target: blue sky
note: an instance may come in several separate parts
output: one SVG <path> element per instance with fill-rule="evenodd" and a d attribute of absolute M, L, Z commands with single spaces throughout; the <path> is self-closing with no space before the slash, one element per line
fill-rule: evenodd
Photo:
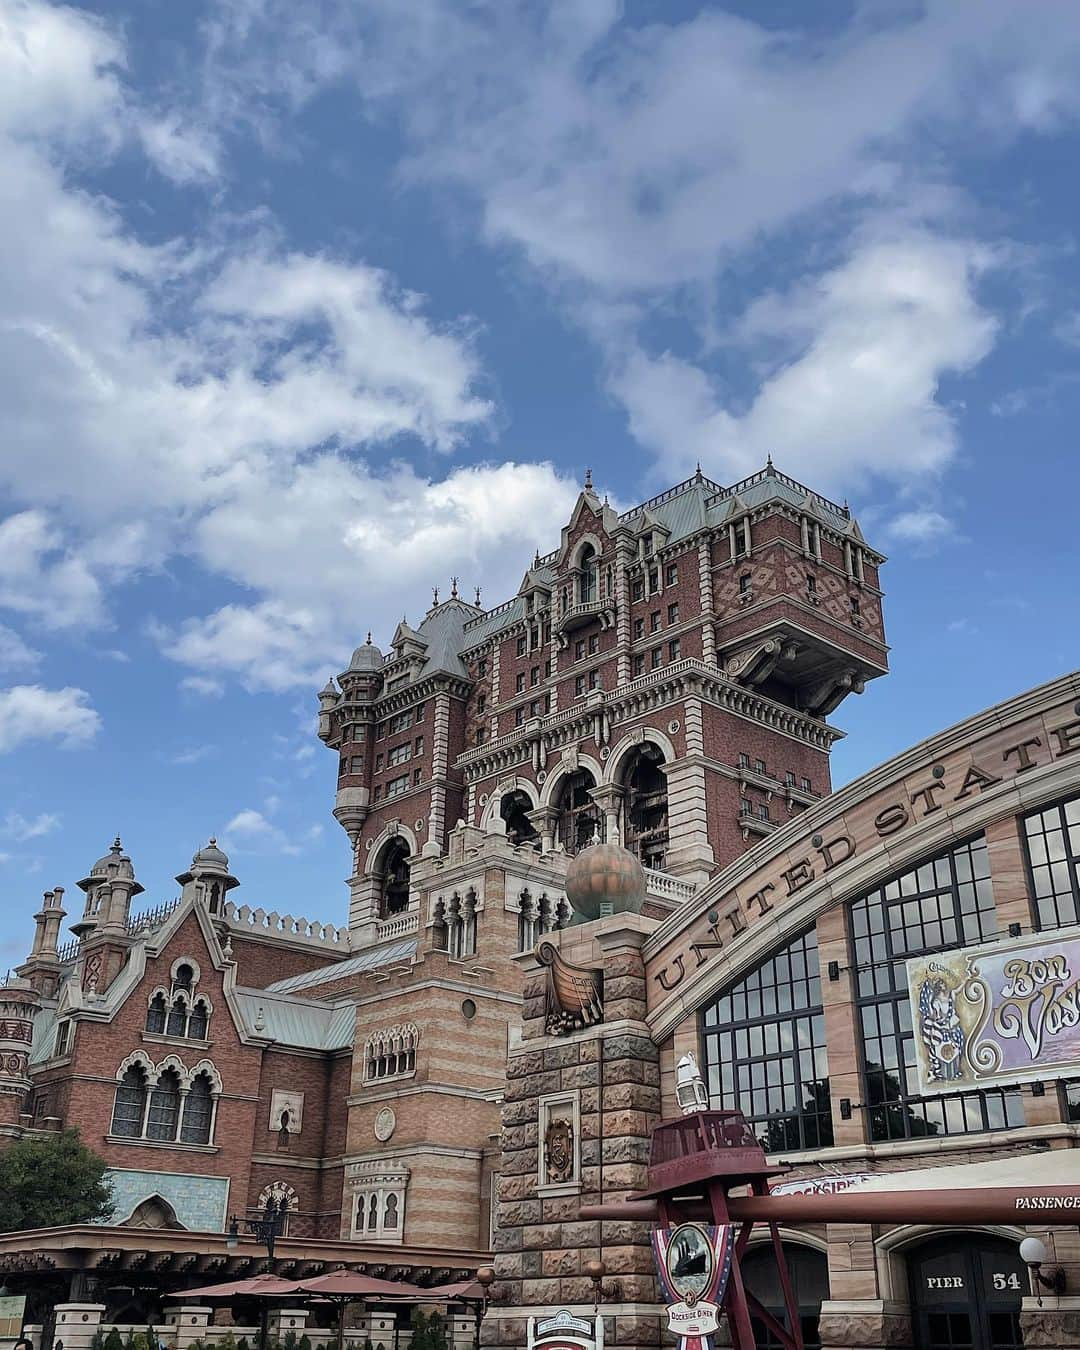
<path fill-rule="evenodd" d="M 142 0 L 64 7 L 41 0 L 0 0 L 0 964 L 21 958 L 42 889 L 75 883 L 119 829 L 152 902 L 175 894 L 172 878 L 211 831 L 225 841 L 248 903 L 324 919 L 344 918 L 348 846 L 331 816 L 334 764 L 313 735 L 314 692 L 370 627 L 384 646 L 402 613 L 415 620 L 452 573 L 496 603 L 512 591 L 535 547 L 550 548 L 587 465 L 612 499 L 627 506 L 702 467 L 723 482 L 765 461 L 855 506 L 868 537 L 892 559 L 884 572 L 894 673 L 840 707 L 839 784 L 944 725 L 1074 666 L 1080 310 L 1076 167 L 1080 138 L 1080 8 L 1071 0 L 844 3 L 561 0 L 555 7 L 508 0 Z"/>

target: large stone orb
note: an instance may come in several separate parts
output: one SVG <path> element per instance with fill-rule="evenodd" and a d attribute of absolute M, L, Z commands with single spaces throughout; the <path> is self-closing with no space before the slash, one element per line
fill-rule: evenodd
<path fill-rule="evenodd" d="M 574 910 L 577 922 L 585 922 L 610 913 L 639 913 L 645 900 L 646 883 L 642 865 L 636 856 L 621 846 L 609 843 L 597 843 L 584 848 L 569 863 L 565 884 L 567 897 Z"/>

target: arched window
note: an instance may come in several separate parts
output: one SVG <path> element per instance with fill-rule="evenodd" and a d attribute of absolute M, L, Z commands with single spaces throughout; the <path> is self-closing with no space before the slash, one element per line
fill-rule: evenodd
<path fill-rule="evenodd" d="M 586 543 L 580 552 L 578 564 L 579 568 L 578 597 L 580 603 L 588 603 L 595 602 L 598 598 L 598 559 L 595 550 L 591 544 Z"/>
<path fill-rule="evenodd" d="M 784 1242 L 783 1250 L 799 1317 L 805 1350 L 820 1350 L 819 1316 L 822 1302 L 829 1298 L 828 1262 L 824 1253 L 812 1248 Z M 782 1282 L 772 1246 L 759 1245 L 750 1249 L 742 1260 L 742 1274 L 747 1289 L 779 1323 L 788 1326 Z M 760 1350 L 780 1350 L 781 1343 L 763 1322 L 754 1317 L 753 1324 L 756 1344 Z"/>
<path fill-rule="evenodd" d="M 407 1023 L 377 1032 L 367 1039 L 365 1048 L 364 1071 L 365 1081 L 376 1081 L 384 1078 L 410 1074 L 415 1071 L 418 1030 L 414 1024 Z"/>
<path fill-rule="evenodd" d="M 507 840 L 516 845 L 530 843 L 539 848 L 539 835 L 535 827 L 528 817 L 528 813 L 533 809 L 532 803 L 527 793 L 519 788 L 503 794 L 500 803 L 500 817 L 505 823 Z"/>
<path fill-rule="evenodd" d="M 370 1196 L 367 1225 L 368 1229 L 372 1231 L 376 1230 L 378 1222 L 378 1196 L 374 1193 Z"/>
<path fill-rule="evenodd" d="M 165 1033 L 168 1011 L 168 1006 L 165 994 L 158 992 L 149 1003 L 146 1024 L 146 1032 L 154 1034 L 161 1034 Z"/>
<path fill-rule="evenodd" d="M 146 1135 L 148 1139 L 163 1142 L 171 1142 L 176 1140 L 180 1111 L 180 1079 L 175 1070 L 170 1069 L 163 1072 L 150 1093 Z"/>
<path fill-rule="evenodd" d="M 214 1108 L 213 1089 L 208 1075 L 202 1073 L 195 1077 L 185 1100 L 180 1136 L 181 1142 L 199 1145 L 206 1145 L 210 1144 Z"/>
<path fill-rule="evenodd" d="M 581 769 L 567 775 L 560 786 L 557 808 L 559 812 L 558 834 L 564 850 L 573 855 L 596 838 L 603 839 L 602 817 L 598 807 L 591 797 L 591 791 L 596 785 L 594 777 L 588 769 Z"/>
<path fill-rule="evenodd" d="M 147 1088 L 147 1076 L 144 1066 L 136 1064 L 126 1070 L 116 1090 L 111 1127 L 111 1133 L 115 1136 L 126 1138 L 141 1138 L 146 1110 Z"/>
<path fill-rule="evenodd" d="M 209 1016 L 209 1006 L 205 998 L 199 997 L 193 1006 L 188 1023 L 187 1034 L 188 1038 L 204 1040 L 207 1036 Z"/>
<path fill-rule="evenodd" d="M 168 1035 L 174 1037 L 183 1037 L 187 1034 L 188 1014 L 188 1001 L 183 995 L 178 995 L 173 1001 L 169 1012 L 166 1031 Z"/>
<path fill-rule="evenodd" d="M 406 911 L 408 907 L 410 876 L 409 861 L 410 851 L 408 843 L 402 837 L 397 837 L 386 847 L 382 867 L 382 884 L 380 917 L 385 918 Z"/>
<path fill-rule="evenodd" d="M 629 756 L 622 779 L 626 792 L 624 811 L 624 846 L 637 854 L 643 866 L 659 870 L 663 869 L 668 843 L 668 810 L 667 781 L 661 767 L 664 761 L 662 750 L 650 743 L 644 743 Z"/>
<path fill-rule="evenodd" d="M 195 975 L 194 969 L 190 964 L 182 963 L 177 967 L 173 981 L 174 990 L 182 990 L 190 993 L 194 985 Z"/>
<path fill-rule="evenodd" d="M 396 1230 L 398 1227 L 398 1198 L 396 1194 L 392 1193 L 387 1196 L 385 1207 L 383 1225 L 384 1229 L 391 1230 Z"/>
<path fill-rule="evenodd" d="M 712 1109 L 741 1109 L 768 1153 L 822 1148 L 833 1144 L 825 1031 L 816 933 L 809 931 L 775 953 L 703 1010 L 702 1021 L 707 1085 Z"/>
<path fill-rule="evenodd" d="M 544 934 L 563 928 L 569 921 L 572 911 L 564 898 L 560 897 L 552 901 L 545 892 L 535 898 L 526 887 L 520 895 L 519 930 L 519 951 L 530 951 Z"/>

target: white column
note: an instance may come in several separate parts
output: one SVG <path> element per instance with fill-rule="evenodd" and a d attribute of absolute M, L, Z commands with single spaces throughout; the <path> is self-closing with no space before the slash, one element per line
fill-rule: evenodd
<path fill-rule="evenodd" d="M 701 614 L 704 621 L 702 629 L 702 649 L 704 663 L 713 666 L 717 665 L 714 617 L 714 597 L 712 581 L 712 562 L 710 537 L 706 535 L 699 540 L 698 549 L 698 566 Z"/>

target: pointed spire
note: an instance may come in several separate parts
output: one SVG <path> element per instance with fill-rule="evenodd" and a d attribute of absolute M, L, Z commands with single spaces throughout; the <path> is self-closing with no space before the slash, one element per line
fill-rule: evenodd
<path fill-rule="evenodd" d="M 475 604 L 477 608 L 481 607 L 481 588 L 478 584 L 475 588 Z"/>
<path fill-rule="evenodd" d="M 534 567 L 539 567 L 540 563 L 540 555 L 538 546 L 535 551 L 534 560 Z"/>
<path fill-rule="evenodd" d="M 774 467 L 771 452 L 767 454 L 767 464 L 766 466 L 767 470 L 772 470 Z"/>
<path fill-rule="evenodd" d="M 458 576 L 451 576 L 451 599 L 458 599 Z"/>
<path fill-rule="evenodd" d="M 695 480 L 699 482 L 702 481 L 703 475 L 701 463 L 699 459 L 696 464 Z"/>
<path fill-rule="evenodd" d="M 433 589 L 433 602 L 435 606 L 439 606 L 439 589 L 436 585 Z M 405 620 L 403 615 L 402 622 L 406 621 Z"/>

